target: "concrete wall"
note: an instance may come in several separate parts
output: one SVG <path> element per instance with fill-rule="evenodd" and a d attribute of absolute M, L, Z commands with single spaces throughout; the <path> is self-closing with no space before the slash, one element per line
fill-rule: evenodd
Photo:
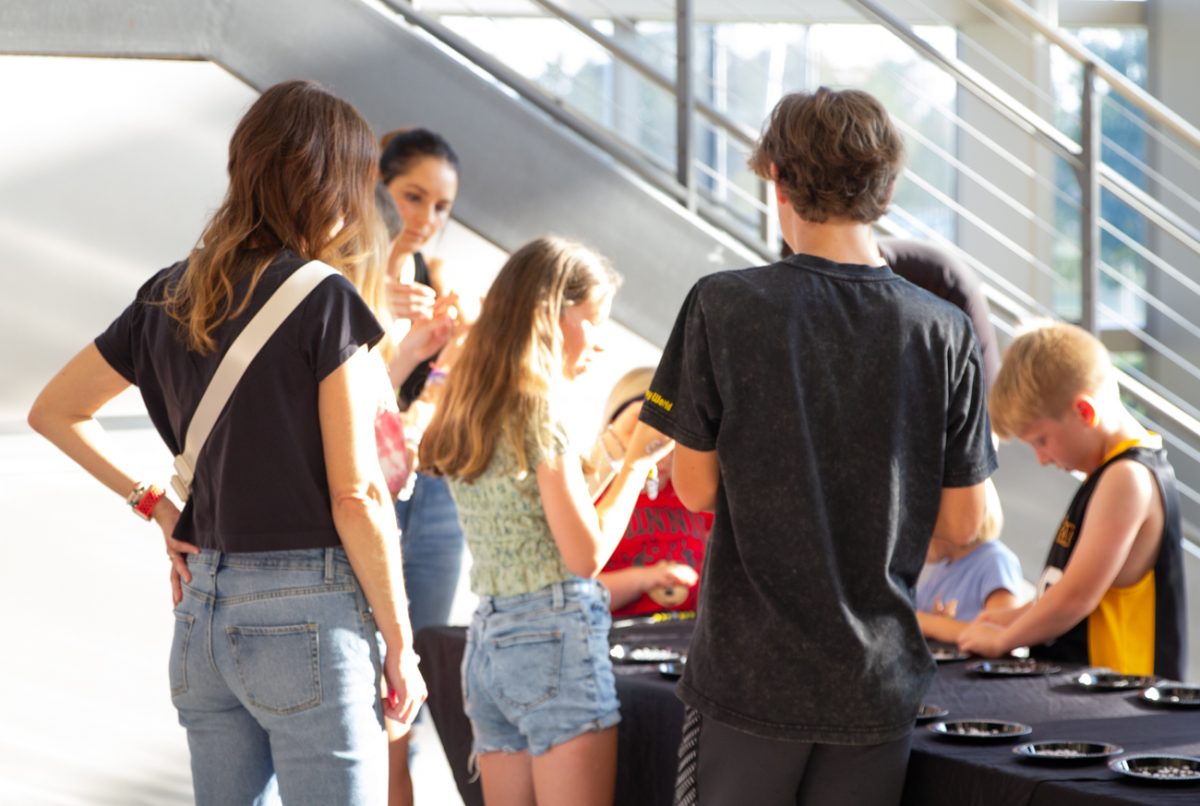
<path fill-rule="evenodd" d="M 5 86 L 5 125 L 0 128 L 0 346 L 0 424 L 19 423 L 37 391 L 59 367 L 112 320 L 150 273 L 187 255 L 209 211 L 220 201 L 225 189 L 225 147 L 238 116 L 256 94 L 226 72 L 210 64 L 183 62 L 148 63 L 137 61 L 0 57 L 0 86 Z M 113 407 L 123 414 L 131 410 L 127 403 Z"/>
<path fill-rule="evenodd" d="M 7 88 L 5 117 L 22 125 L 0 127 L 0 382 L 0 432 L 24 430 L 24 417 L 36 393 L 66 361 L 107 326 L 151 273 L 187 255 L 209 214 L 225 194 L 227 142 L 239 117 L 258 94 L 225 70 L 206 62 L 24 57 L 0 57 L 0 85 Z M 617 323 L 610 328 L 610 350 L 583 382 L 575 427 L 581 434 L 593 429 L 610 384 L 630 366 L 657 361 L 657 349 Z M 505 259 L 505 253 L 455 220 L 427 251 L 444 258 L 458 288 L 482 295 Z M 106 407 L 105 416 L 144 416 L 141 401 L 132 390 Z M 460 199 L 476 204 L 469 175 L 464 178 Z"/>

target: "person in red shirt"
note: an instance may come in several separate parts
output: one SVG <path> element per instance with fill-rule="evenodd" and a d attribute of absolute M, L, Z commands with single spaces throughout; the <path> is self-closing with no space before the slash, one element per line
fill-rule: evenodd
<path fill-rule="evenodd" d="M 631 617 L 666 611 L 695 611 L 697 606 L 699 574 L 702 567 L 705 547 L 712 524 L 712 513 L 692 513 L 681 503 L 670 482 L 671 459 L 669 454 L 659 465 L 657 474 L 648 481 L 639 497 L 625 534 L 598 578 L 610 591 L 612 614 L 617 617 Z M 597 449 L 620 457 L 638 418 L 654 369 L 644 367 L 630 371 L 617 382 L 605 406 L 605 429 L 597 443 Z"/>

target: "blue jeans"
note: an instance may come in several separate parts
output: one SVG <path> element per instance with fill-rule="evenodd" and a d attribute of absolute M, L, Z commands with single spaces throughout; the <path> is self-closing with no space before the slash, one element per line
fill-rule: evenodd
<path fill-rule="evenodd" d="M 401 548 L 405 583 L 409 604 L 409 614 L 414 634 L 424 627 L 447 624 L 459 579 L 464 549 L 464 538 L 455 503 L 444 478 L 418 474 L 411 498 L 396 503 L 397 520 L 401 531 Z"/>
<path fill-rule="evenodd" d="M 380 660 L 373 618 L 342 548 L 225 554 L 208 550 L 188 558 L 192 578 L 175 613 L 176 624 L 169 665 L 172 699 L 188 737 L 196 802 L 202 806 L 277 802 L 280 795 L 287 804 L 386 804 L 388 776 L 386 744 L 378 687 Z"/>
<path fill-rule="evenodd" d="M 473 754 L 526 751 L 535 756 L 587 732 L 603 730 L 619 723 L 620 716 L 608 639 L 610 623 L 608 591 L 595 579 L 574 579 L 553 584 L 534 592 L 505 597 L 482 597 L 469 630 L 462 668 L 464 709 L 473 729 Z"/>

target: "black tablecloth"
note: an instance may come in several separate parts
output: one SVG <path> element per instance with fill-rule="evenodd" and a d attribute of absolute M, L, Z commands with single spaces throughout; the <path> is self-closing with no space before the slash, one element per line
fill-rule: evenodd
<path fill-rule="evenodd" d="M 941 665 L 925 701 L 949 709 L 948 719 L 996 719 L 1020 722 L 1033 727 L 1033 733 L 1018 741 L 1087 740 L 1120 745 L 1129 754 L 1150 752 L 1170 754 L 1200 755 L 1200 712 L 1169 710 L 1143 703 L 1135 693 L 1086 691 L 1071 683 L 1079 669 L 1067 668 L 1062 673 L 1045 677 L 985 678 L 968 672 L 968 662 Z M 1055 767 L 1023 760 L 1013 754 L 1014 742 L 967 745 L 939 738 L 923 728 L 916 729 L 903 803 L 924 806 L 959 806 L 963 804 L 1027 804 L 1031 806 L 1080 806 L 1128 804 L 1200 804 L 1200 787 L 1192 785 L 1140 783 L 1111 772 L 1104 763 Z"/>
<path fill-rule="evenodd" d="M 1076 669 L 1043 678 L 985 678 L 968 672 L 966 662 L 941 665 L 925 701 L 949 709 L 948 719 L 996 719 L 1021 722 L 1034 728 L 1033 733 L 1020 741 L 1063 739 L 1102 741 L 1120 745 L 1126 752 L 1200 755 L 1200 711 L 1165 710 L 1142 703 L 1135 694 L 1087 692 L 1070 683 Z M 1200 804 L 1200 785 L 1150 784 L 1127 780 L 1098 763 L 1084 766 L 1048 766 L 1022 760 L 1011 752 L 1017 742 L 966 744 L 938 738 L 922 727 L 916 728 L 903 802 L 907 806 L 1099 806 Z M 622 710 L 618 751 L 618 776 L 615 802 L 620 806 L 672 804 L 676 754 L 682 726 L 683 706 L 673 694 L 674 682 L 664 679 L 652 667 L 617 666 L 617 688 Z M 422 631 L 416 639 L 422 670 L 430 689 L 430 710 L 466 806 L 483 804 L 479 786 L 466 780 L 472 732 L 462 710 L 459 670 L 465 641 L 464 628 L 435 628 Z M 614 630 L 613 641 L 683 647 L 689 625 L 671 624 Z"/>

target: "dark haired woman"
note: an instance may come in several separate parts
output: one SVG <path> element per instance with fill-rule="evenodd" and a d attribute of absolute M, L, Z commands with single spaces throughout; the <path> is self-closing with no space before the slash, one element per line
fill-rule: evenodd
<path fill-rule="evenodd" d="M 449 290 L 440 258 L 425 258 L 421 252 L 445 227 L 458 191 L 459 159 L 450 144 L 439 134 L 418 128 L 391 132 L 383 137 L 379 177 L 390 191 L 404 221 L 404 228 L 390 256 L 388 294 L 392 314 L 401 330 L 411 322 L 440 314 L 451 304 L 456 312 L 456 329 L 460 338 L 466 325 L 458 298 Z M 465 544 L 458 513 L 445 480 L 417 472 L 407 494 L 402 494 L 395 508 L 400 527 L 410 618 L 414 632 L 428 626 L 447 623 L 459 580 Z M 433 415 L 438 384 L 449 368 L 448 351 L 437 360 L 424 362 L 404 378 L 393 373 L 392 382 L 399 388 L 400 407 L 406 408 L 406 435 L 415 450 L 425 425 Z M 401 806 L 413 802 L 408 770 L 409 738 L 404 730 L 391 729 L 391 806 Z"/>
<path fill-rule="evenodd" d="M 409 724 L 426 692 L 413 654 L 390 501 L 375 453 L 374 422 L 378 376 L 365 348 L 382 338 L 381 327 L 349 281 L 335 274 L 323 279 L 278 327 L 247 366 L 200 452 L 189 500 L 181 513 L 159 487 L 140 483 L 110 453 L 93 413 L 130 384 L 138 386 L 152 421 L 171 452 L 179 455 L 199 401 L 232 343 L 277 289 L 300 268 L 314 259 L 351 274 L 367 256 L 377 149 L 367 125 L 352 107 L 310 82 L 289 82 L 269 88 L 240 121 L 229 146 L 229 191 L 189 258 L 157 273 L 140 289 L 134 302 L 46 386 L 29 415 L 30 424 L 162 530 L 171 559 L 176 628 L 169 665 L 172 698 L 188 734 L 196 799 L 199 804 L 252 803 L 279 793 L 288 804 L 372 804 L 384 802 L 386 774 L 378 680 L 381 670 L 389 693 L 382 710 L 402 725 Z M 386 654 L 381 661 L 375 629 L 385 638 Z"/>
<path fill-rule="evenodd" d="M 430 314 L 437 297 L 448 293 L 442 260 L 437 257 L 426 258 L 422 252 L 445 228 L 458 193 L 460 163 L 456 152 L 440 134 L 421 128 L 391 131 L 381 138 L 380 179 L 392 195 L 404 224 L 404 229 L 392 252 L 389 263 L 389 275 L 393 281 L 389 291 L 392 314 L 398 319 L 421 318 Z M 416 398 L 428 372 L 413 375 L 403 394 L 403 403 Z"/>

